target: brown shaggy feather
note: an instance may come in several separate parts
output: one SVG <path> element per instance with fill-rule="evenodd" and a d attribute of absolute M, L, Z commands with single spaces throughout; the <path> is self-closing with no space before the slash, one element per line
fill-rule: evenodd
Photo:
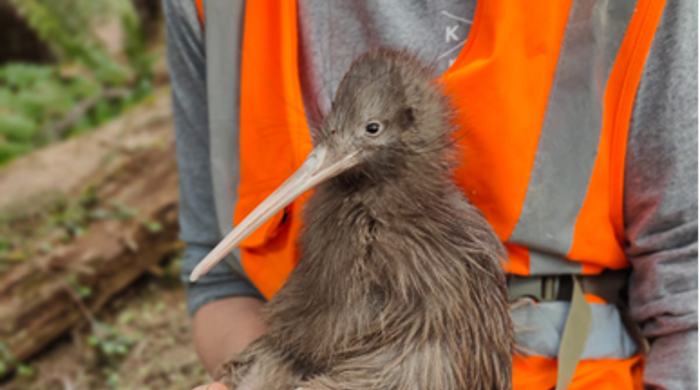
<path fill-rule="evenodd" d="M 300 387 L 310 389 L 446 390 L 511 389 L 512 333 L 507 303 L 505 277 L 500 263 L 503 252 L 500 242 L 478 210 L 469 203 L 453 183 L 452 172 L 456 159 L 453 139 L 452 108 L 433 72 L 407 53 L 379 49 L 359 56 L 340 84 L 333 106 L 317 136 L 317 142 L 338 153 L 361 148 L 367 152 L 361 165 L 316 187 L 304 211 L 305 228 L 300 238 L 301 258 L 284 286 L 266 306 L 265 315 L 269 332 L 222 368 L 220 379 L 233 388 L 256 390 L 290 390 Z M 380 134 L 369 136 L 364 132 L 368 121 L 378 121 L 382 127 Z"/>

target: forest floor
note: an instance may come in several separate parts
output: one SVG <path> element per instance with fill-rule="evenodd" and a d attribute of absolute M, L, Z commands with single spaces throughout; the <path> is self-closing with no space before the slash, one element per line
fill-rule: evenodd
<path fill-rule="evenodd" d="M 196 355 L 190 332 L 191 322 L 186 310 L 184 290 L 179 280 L 179 258 L 167 260 L 156 272 L 145 275 L 106 306 L 97 317 L 98 322 L 112 333 L 117 340 L 112 347 L 126 349 L 125 353 L 108 356 L 90 340 L 96 330 L 87 325 L 81 327 L 62 337 L 28 363 L 25 368 L 8 381 L 0 385 L 0 390 L 98 390 L 107 389 L 130 390 L 188 390 L 207 381 L 208 377 Z"/>

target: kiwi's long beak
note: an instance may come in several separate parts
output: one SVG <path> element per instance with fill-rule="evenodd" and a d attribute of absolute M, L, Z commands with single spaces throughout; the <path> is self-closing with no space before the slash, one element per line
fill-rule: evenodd
<path fill-rule="evenodd" d="M 308 190 L 324 181 L 341 173 L 356 165 L 359 161 L 359 153 L 351 153 L 338 158 L 331 158 L 325 146 L 319 146 L 311 152 L 301 167 L 255 209 L 237 226 L 195 267 L 190 276 L 190 281 L 195 281 L 201 276 L 205 274 L 245 239 L 266 221 Z"/>

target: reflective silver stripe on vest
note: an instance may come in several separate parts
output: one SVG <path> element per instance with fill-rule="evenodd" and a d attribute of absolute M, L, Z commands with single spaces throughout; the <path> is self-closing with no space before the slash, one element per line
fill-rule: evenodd
<path fill-rule="evenodd" d="M 594 0 L 575 0 L 572 5 L 549 98 L 535 159 L 524 204 L 518 221 L 508 241 L 538 250 L 531 252 L 530 267 L 539 270 L 546 270 L 555 258 L 563 259 L 571 249 L 575 224 L 586 195 L 598 151 L 603 117 L 604 94 L 609 75 L 636 5 L 636 1 Z M 565 273 L 567 267 L 559 268 L 555 267 L 552 273 Z M 581 272 L 578 264 L 575 272 Z"/>
<path fill-rule="evenodd" d="M 238 197 L 239 173 L 239 116 L 241 55 L 245 10 L 245 2 L 241 0 L 204 0 L 206 57 L 207 71 L 207 88 L 210 152 L 213 191 L 219 227 L 222 237 L 233 229 L 233 212 Z M 239 251 L 237 248 L 232 255 L 226 257 L 226 261 L 238 274 L 245 275 L 241 264 Z"/>
<path fill-rule="evenodd" d="M 582 263 L 568 260 L 560 256 L 556 256 L 532 249 L 529 250 L 530 260 L 530 275 L 557 275 L 582 274 Z"/>
<path fill-rule="evenodd" d="M 516 333 L 515 337 L 517 346 L 525 355 L 552 358 L 556 357 L 570 305 L 570 302 L 540 302 L 535 304 L 527 300 L 522 300 L 515 304 L 511 311 L 511 315 Z M 592 318 L 591 330 L 581 359 L 626 359 L 635 355 L 637 348 L 631 336 L 627 333 L 618 310 L 613 304 L 591 304 Z"/>

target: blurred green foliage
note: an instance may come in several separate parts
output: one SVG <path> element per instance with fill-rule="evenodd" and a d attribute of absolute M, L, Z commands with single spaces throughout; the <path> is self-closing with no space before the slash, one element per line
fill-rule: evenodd
<path fill-rule="evenodd" d="M 138 17 L 130 0 L 14 0 L 13 5 L 60 60 L 54 65 L 40 65 L 13 63 L 0 67 L 0 166 L 21 155 L 52 142 L 87 131 L 113 118 L 151 93 L 152 66 L 156 58 L 147 52 L 146 41 Z M 123 56 L 126 60 L 119 61 L 108 54 L 102 43 L 94 34 L 94 26 L 115 18 L 121 23 Z M 122 93 L 105 93 L 110 90 Z"/>
<path fill-rule="evenodd" d="M 101 358 L 107 361 L 114 359 L 119 359 L 126 355 L 135 341 L 126 335 L 117 328 L 109 326 L 95 320 L 91 325 L 92 332 L 87 338 L 87 344 L 95 349 L 99 354 Z"/>

